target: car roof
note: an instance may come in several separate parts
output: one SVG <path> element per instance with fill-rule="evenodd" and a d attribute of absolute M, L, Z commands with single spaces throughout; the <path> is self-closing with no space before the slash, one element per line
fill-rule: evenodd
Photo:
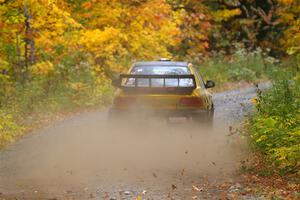
<path fill-rule="evenodd" d="M 140 66 L 167 66 L 165 67 L 170 66 L 174 66 L 172 67 L 177 66 L 188 67 L 189 63 L 187 62 L 171 61 L 148 61 L 146 62 L 137 62 L 133 64 L 133 67 Z"/>

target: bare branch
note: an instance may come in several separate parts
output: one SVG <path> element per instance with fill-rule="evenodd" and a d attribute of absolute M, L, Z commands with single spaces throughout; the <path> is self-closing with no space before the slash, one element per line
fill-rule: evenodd
<path fill-rule="evenodd" d="M 268 24 L 268 25 L 272 25 L 274 26 L 279 24 L 281 22 L 278 20 L 272 21 L 274 12 L 275 11 L 275 7 L 273 5 L 272 7 L 268 13 L 267 15 L 266 13 L 263 9 L 259 8 L 261 7 L 255 8 L 252 6 L 251 5 L 251 10 L 253 11 L 264 20 L 264 22 Z"/>

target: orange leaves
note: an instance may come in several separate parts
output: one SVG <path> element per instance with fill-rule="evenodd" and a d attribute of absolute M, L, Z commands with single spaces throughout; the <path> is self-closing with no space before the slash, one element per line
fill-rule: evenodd
<path fill-rule="evenodd" d="M 24 32 L 24 20 L 23 7 L 27 6 L 31 17 L 29 21 L 32 35 L 35 44 L 37 60 L 42 54 L 53 55 L 56 51 L 56 46 L 64 46 L 63 50 L 57 57 L 55 63 L 59 63 L 61 58 L 79 50 L 84 54 L 93 56 L 89 61 L 94 65 L 106 66 L 124 70 L 128 67 L 128 61 L 133 59 L 140 60 L 155 59 L 159 57 L 176 57 L 180 59 L 190 59 L 196 62 L 201 61 L 208 53 L 209 49 L 216 50 L 232 45 L 240 39 L 255 44 L 257 31 L 252 29 L 255 25 L 258 18 L 250 17 L 246 19 L 240 14 L 247 11 L 251 14 L 252 10 L 243 2 L 238 5 L 231 3 L 231 7 L 220 3 L 213 3 L 206 1 L 191 0 L 187 1 L 177 1 L 155 0 L 149 1 L 139 0 L 135 1 L 125 0 L 88 0 L 84 1 L 48 0 L 15 0 L 0 6 L 0 14 L 6 18 L 0 18 L 1 37 L 11 45 L 16 41 L 16 37 L 20 37 L 20 44 L 26 39 Z M 297 13 L 295 0 L 281 0 L 283 8 L 279 9 L 272 19 L 280 16 L 280 23 L 291 25 Z M 284 41 L 288 41 L 288 48 L 297 46 L 294 35 L 298 38 L 297 23 L 286 32 Z M 234 17 L 244 18 L 237 22 Z M 23 49 L 21 44 L 21 54 L 25 54 Z M 287 8 L 294 12 L 285 12 Z M 271 12 L 265 10 L 266 15 Z M 247 40 L 242 39 L 244 36 Z"/>
<path fill-rule="evenodd" d="M 92 6 L 92 2 L 88 1 L 86 2 L 85 2 L 80 6 L 85 9 L 90 9 Z"/>
<path fill-rule="evenodd" d="M 173 6 L 176 8 L 180 7 L 177 12 L 177 25 L 180 29 L 180 33 L 177 36 L 177 44 L 175 48 L 175 54 L 179 57 L 192 58 L 196 62 L 200 61 L 207 52 L 207 48 L 209 47 L 208 42 L 208 37 L 211 27 L 211 22 L 210 24 L 211 17 L 208 11 L 208 7 L 204 6 L 204 4 L 191 0 L 193 1 L 188 1 L 182 4 L 183 5 L 174 3 Z"/>

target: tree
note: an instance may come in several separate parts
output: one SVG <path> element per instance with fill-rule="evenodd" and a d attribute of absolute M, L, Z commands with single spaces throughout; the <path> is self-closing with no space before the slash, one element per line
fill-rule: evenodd
<path fill-rule="evenodd" d="M 297 67 L 298 71 L 300 67 L 300 28 L 299 30 L 300 24 L 300 2 L 295 0 L 281 0 L 281 4 L 284 9 L 282 9 L 281 16 L 281 22 L 289 25 L 287 29 L 285 30 L 284 35 L 280 42 L 284 46 L 287 51 L 288 54 L 296 57 L 298 68 Z"/>
<path fill-rule="evenodd" d="M 173 13 L 170 6 L 163 0 L 158 0 L 148 1 L 142 0 L 138 1 L 118 0 L 94 0 L 92 1 L 86 1 L 81 4 L 82 9 L 78 9 L 75 5 L 73 15 L 76 20 L 81 22 L 82 26 L 86 28 L 82 32 L 80 41 L 84 43 L 83 47 L 94 56 L 96 65 L 106 71 L 110 69 L 125 70 L 133 59 L 156 59 L 162 56 L 171 56 L 167 49 L 175 44 L 175 38 L 179 33 L 173 18 Z M 98 44 L 92 44 L 96 42 Z"/>
<path fill-rule="evenodd" d="M 212 1 L 205 1 L 205 4 L 212 10 L 212 14 L 215 22 L 214 31 L 210 38 L 213 45 L 213 49 L 219 50 L 224 49 L 229 55 L 236 44 L 239 44 L 250 51 L 260 47 L 264 49 L 270 48 L 273 55 L 281 55 L 284 51 L 279 41 L 288 25 L 281 21 L 281 14 L 282 8 L 280 2 L 277 0 L 236 0 L 232 1 L 226 0 L 218 1 L 220 0 L 214 0 Z"/>
<path fill-rule="evenodd" d="M 207 52 L 210 47 L 209 42 L 209 34 L 211 30 L 211 16 L 207 7 L 201 1 L 193 0 L 178 0 L 176 1 L 168 1 L 177 15 L 178 20 L 177 25 L 180 30 L 180 34 L 177 38 L 177 45 L 173 48 L 171 50 L 175 56 L 181 59 L 185 58 L 199 62 L 207 55 Z"/>
<path fill-rule="evenodd" d="M 1 36 L 4 48 L 0 50 L 3 52 L 5 59 L 14 67 L 12 72 L 16 78 L 21 76 L 23 80 L 28 80 L 29 66 L 33 64 L 40 59 L 43 60 L 44 55 L 53 53 L 55 46 L 59 44 L 62 45 L 66 43 L 65 31 L 67 30 L 70 32 L 74 29 L 80 28 L 80 24 L 71 18 L 69 13 L 65 11 L 62 3 L 56 3 L 60 1 L 34 0 L 17 0 L 15 1 L 3 1 L 0 8 L 1 19 L 0 23 L 2 28 L 0 35 Z"/>

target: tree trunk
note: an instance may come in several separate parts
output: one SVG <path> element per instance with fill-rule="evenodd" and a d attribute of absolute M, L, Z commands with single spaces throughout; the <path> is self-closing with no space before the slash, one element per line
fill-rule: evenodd
<path fill-rule="evenodd" d="M 35 42 L 33 36 L 31 37 L 30 46 L 30 63 L 31 65 L 35 63 Z M 31 28 L 31 35 L 33 35 L 32 30 Z"/>
<path fill-rule="evenodd" d="M 28 10 L 27 6 L 24 6 L 25 25 L 25 40 L 24 53 L 25 65 L 24 78 L 27 79 L 28 77 L 28 66 L 34 64 L 35 60 L 35 44 L 33 34 L 33 30 L 30 23 L 31 23 L 32 17 L 29 11 Z"/>
<path fill-rule="evenodd" d="M 28 10 L 27 6 L 24 6 L 24 13 L 25 19 L 24 24 L 25 22 L 25 37 L 24 54 L 24 65 L 25 69 L 23 71 L 22 69 L 23 79 L 24 82 L 27 77 L 28 67 L 28 54 L 29 38 L 29 34 L 30 24 L 29 19 Z"/>
<path fill-rule="evenodd" d="M 14 78 L 17 79 L 15 80 L 19 79 L 20 70 L 21 62 L 22 62 L 21 59 L 21 55 L 20 42 L 19 37 L 20 33 L 16 33 L 16 56 L 17 54 L 16 62 L 13 66 L 14 73 L 13 71 Z"/>

